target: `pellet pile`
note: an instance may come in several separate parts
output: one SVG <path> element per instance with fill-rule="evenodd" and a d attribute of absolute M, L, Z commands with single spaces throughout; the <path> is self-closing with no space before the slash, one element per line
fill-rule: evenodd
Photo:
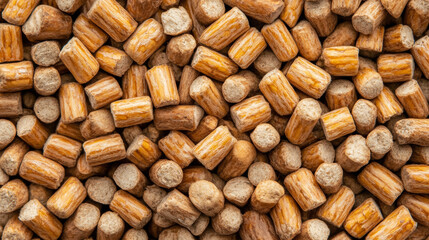
<path fill-rule="evenodd" d="M 429 0 L 96 0 L 0 0 L 0 211 L 0 232 L 4 240 L 58 239 L 139 240 L 155 239 L 168 240 L 328 240 L 366 239 L 371 240 L 429 240 L 429 30 Z"/>

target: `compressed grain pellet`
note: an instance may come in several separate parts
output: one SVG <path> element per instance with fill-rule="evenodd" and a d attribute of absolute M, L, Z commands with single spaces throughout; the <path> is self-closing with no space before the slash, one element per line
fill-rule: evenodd
<path fill-rule="evenodd" d="M 428 7 L 426 2 L 421 0 L 413 0 L 409 1 L 405 10 L 404 19 L 404 23 L 409 26 L 410 26 L 413 31 L 414 35 L 418 37 L 422 35 L 427 28 L 429 23 L 429 22 L 425 17 L 429 12 L 429 7 Z"/>
<path fill-rule="evenodd" d="M 233 178 L 226 182 L 226 184 L 223 189 L 223 193 L 225 198 L 230 202 L 234 204 L 239 207 L 242 207 L 247 203 L 251 196 L 253 192 L 254 188 L 248 178 L 241 176 L 239 177 Z"/>
<path fill-rule="evenodd" d="M 36 116 L 32 115 L 25 115 L 19 119 L 17 124 L 16 129 L 17 136 L 19 137 L 32 147 L 36 149 L 41 149 L 45 143 L 49 135 L 49 130 L 38 120 Z"/>
<path fill-rule="evenodd" d="M 302 20 L 294 27 L 291 30 L 292 35 L 295 40 L 297 46 L 301 55 L 306 59 L 310 61 L 314 61 L 318 59 L 322 52 L 322 45 L 319 39 L 316 31 L 308 21 Z M 288 5 L 289 6 L 290 2 Z"/>
<path fill-rule="evenodd" d="M 97 225 L 97 235 L 98 239 L 102 239 L 119 240 L 123 234 L 125 226 L 124 222 L 118 214 L 110 211 L 104 212 L 101 216 Z"/>
<path fill-rule="evenodd" d="M 24 50 L 22 40 L 22 36 L 21 27 L 10 24 L 2 23 L 0 26 L 0 51 L 1 55 L 0 59 L 0 63 L 5 62 L 15 61 L 19 61 L 23 60 L 24 56 Z"/>
<path fill-rule="evenodd" d="M 17 130 L 14 124 L 10 121 L 6 119 L 0 119 L 0 150 L 2 150 L 6 147 L 14 140 Z"/>
<path fill-rule="evenodd" d="M 302 223 L 301 233 L 295 238 L 298 240 L 311 240 L 326 239 L 329 237 L 330 233 L 330 229 L 329 229 L 327 224 L 321 220 L 316 218 L 314 219 L 310 219 Z"/>
<path fill-rule="evenodd" d="M 258 183 L 251 197 L 250 202 L 252 209 L 261 213 L 267 213 L 276 205 L 279 200 L 285 193 L 284 188 L 280 184 L 275 181 L 271 180 L 268 180 Z"/>
<path fill-rule="evenodd" d="M 280 69 L 282 64 L 280 61 L 272 51 L 268 49 L 265 49 L 258 57 L 254 62 L 253 65 L 256 70 L 262 75 L 264 75 L 271 71 L 275 69 Z"/>
<path fill-rule="evenodd" d="M 183 226 L 188 227 L 192 225 L 197 219 L 201 214 L 192 204 L 188 197 L 178 191 L 178 190 L 174 189 L 166 195 L 162 201 L 161 201 L 157 207 L 157 212 L 165 217 L 170 220 Z"/>
<path fill-rule="evenodd" d="M 154 184 L 154 185 L 147 186 L 143 193 L 143 201 L 155 212 L 158 205 L 167 194 L 167 193 L 165 190 Z"/>
<path fill-rule="evenodd" d="M 80 129 L 80 125 L 81 124 L 77 123 L 66 124 L 60 119 L 56 128 L 56 133 L 62 135 L 69 137 L 76 140 L 80 142 L 82 142 L 85 140 L 81 133 Z"/>
<path fill-rule="evenodd" d="M 225 6 L 223 1 L 219 0 L 212 1 L 210 0 L 200 0 L 193 2 L 193 5 L 195 17 L 201 24 L 208 25 L 212 23 L 221 17 L 225 12 Z"/>
<path fill-rule="evenodd" d="M 248 141 L 242 140 L 238 140 L 234 145 L 232 149 L 222 162 L 218 165 L 217 172 L 219 177 L 226 181 L 232 178 L 240 176 L 247 170 L 252 163 L 256 157 L 256 150 L 254 146 Z"/>
<path fill-rule="evenodd" d="M 188 195 L 189 193 L 189 198 L 195 207 L 199 210 L 204 214 L 210 217 L 214 217 L 218 213 L 224 208 L 224 198 L 223 194 L 213 183 L 206 180 L 198 180 L 190 185 Z"/>
<path fill-rule="evenodd" d="M 320 121 L 327 140 L 330 141 L 337 139 L 353 132 L 357 129 L 350 111 L 346 106 L 341 108 L 337 109 L 324 114 L 320 117 Z"/>
<path fill-rule="evenodd" d="M 58 9 L 47 5 L 38 5 L 34 10 L 31 15 L 22 27 L 23 32 L 29 40 L 33 42 L 37 41 L 48 40 L 64 39 L 68 39 L 72 31 L 72 18 Z"/>
<path fill-rule="evenodd" d="M 75 20 L 73 24 L 73 35 L 77 37 L 88 49 L 90 51 L 93 53 L 105 43 L 108 39 L 108 35 L 90 20 L 89 20 L 85 14 L 80 14 Z"/>
<path fill-rule="evenodd" d="M 114 121 L 116 128 L 122 128 L 132 126 L 149 122 L 153 120 L 153 112 L 152 101 L 150 97 L 146 96 L 138 97 L 127 99 L 119 100 L 111 103 L 110 108 Z"/>
<path fill-rule="evenodd" d="M 230 151 L 233 147 L 237 140 L 232 136 L 227 127 L 221 126 L 217 128 L 195 146 L 193 150 L 194 151 L 194 155 L 207 169 L 211 170 L 215 168 L 223 159 Z"/>
<path fill-rule="evenodd" d="M 191 64 L 194 69 L 202 73 L 207 75 L 207 76 L 219 81 L 223 81 L 231 75 L 235 74 L 238 70 L 238 66 L 234 62 L 224 55 L 203 46 L 199 46 L 196 50 Z"/>
<path fill-rule="evenodd" d="M 273 107 L 276 112 L 281 115 L 288 115 L 293 112 L 293 110 L 296 106 L 298 104 L 299 98 L 295 91 L 292 87 L 287 79 L 281 71 L 277 69 L 275 69 L 266 74 L 260 82 L 259 87 L 261 91 Z"/>
<path fill-rule="evenodd" d="M 103 109 L 93 111 L 89 113 L 85 121 L 80 124 L 80 132 L 85 139 L 90 139 L 105 135 L 112 133 L 115 129 L 114 122 L 111 114 L 109 110 Z"/>
<path fill-rule="evenodd" d="M 390 131 L 387 127 L 383 126 L 377 126 L 376 128 L 371 131 L 368 135 L 366 139 L 366 144 L 370 150 L 371 151 L 371 155 L 373 159 L 381 159 L 384 155 L 390 151 L 391 151 L 393 144 L 393 137 Z"/>
<path fill-rule="evenodd" d="M 320 98 L 326 90 L 331 81 L 331 76 L 324 70 L 301 57 L 297 57 L 290 66 L 287 72 L 286 76 L 290 83 L 297 88 L 306 94 L 314 98 Z"/>
<path fill-rule="evenodd" d="M 378 71 L 383 79 L 384 83 L 396 82 L 400 82 L 412 80 L 413 75 L 414 71 L 414 61 L 412 55 L 407 53 L 399 53 L 397 54 L 382 54 L 377 60 L 377 67 Z"/>
<path fill-rule="evenodd" d="M 336 160 L 346 172 L 354 172 L 358 171 L 362 167 L 369 163 L 371 157 L 371 153 L 370 149 L 366 144 L 365 138 L 360 135 L 351 135 L 343 142 L 341 144 L 336 150 Z"/>
<path fill-rule="evenodd" d="M 191 227 L 187 227 L 188 230 L 195 236 L 199 236 L 203 234 L 204 232 L 208 227 L 210 222 L 210 218 L 209 217 L 204 215 L 200 215 L 200 216 L 194 223 Z"/>
<path fill-rule="evenodd" d="M 45 96 L 52 95 L 60 88 L 61 84 L 61 78 L 59 73 L 58 70 L 53 67 L 38 67 L 35 69 L 34 76 L 34 88 L 38 94 Z"/>
<path fill-rule="evenodd" d="M 95 205 L 88 203 L 82 203 L 76 210 L 73 216 L 67 220 L 64 224 L 63 235 L 63 239 L 84 239 L 89 237 L 95 229 L 98 223 L 100 216 L 100 211 Z"/>
<path fill-rule="evenodd" d="M 89 198 L 95 202 L 100 203 L 105 205 L 109 205 L 113 198 L 114 194 L 116 191 L 116 186 L 112 179 L 107 177 L 91 177 L 86 181 L 85 186 L 87 190 L 88 196 Z"/>
<path fill-rule="evenodd" d="M 127 240 L 148 240 L 148 235 L 144 229 L 136 229 L 132 228 L 125 232 L 122 238 L 122 239 Z"/>
<path fill-rule="evenodd" d="M 90 80 L 96 75 L 98 71 L 100 66 L 96 59 L 83 44 L 78 38 L 74 37 L 63 47 L 60 53 L 60 58 L 67 68 L 73 75 L 77 82 L 83 84 Z"/>
<path fill-rule="evenodd" d="M 262 95 L 256 95 L 245 100 L 231 107 L 230 112 L 231 110 L 231 116 L 237 128 L 241 132 L 245 132 L 254 129 L 258 125 L 265 122 L 269 121 L 271 117 L 271 109 L 268 103 Z"/>
<path fill-rule="evenodd" d="M 284 183 L 288 191 L 297 202 L 300 207 L 305 211 L 311 210 L 316 208 L 323 204 L 327 200 L 323 192 L 317 183 L 315 178 L 313 174 L 309 169 L 302 168 L 297 171 L 288 175 L 285 179 Z"/>
<path fill-rule="evenodd" d="M 414 163 L 427 164 L 429 163 L 429 147 L 416 146 L 412 146 L 412 154 L 410 160 L 410 161 Z M 2 166 L 1 159 L 0 157 L 0 166 Z M 4 169 L 3 169 L 3 170 L 7 171 Z"/>
<path fill-rule="evenodd" d="M 171 39 L 168 44 L 166 49 L 166 53 L 169 60 L 173 63 L 181 67 L 187 64 L 190 60 L 195 49 L 197 45 L 196 41 L 192 35 L 190 34 L 185 34 L 178 36 Z"/>
<path fill-rule="evenodd" d="M 230 235 L 235 233 L 238 232 L 241 225 L 243 221 L 242 215 L 239 209 L 233 205 L 228 203 L 227 203 L 223 209 L 214 217 L 212 219 L 212 226 L 214 230 L 218 233 L 222 235 Z"/>
<path fill-rule="evenodd" d="M 5 226 L 3 227 L 2 232 L 2 239 L 9 240 L 18 239 L 23 239 L 27 240 L 32 239 L 33 233 L 33 232 L 18 219 L 18 215 L 13 215 L 7 222 Z"/>
<path fill-rule="evenodd" d="M 54 161 L 44 157 L 41 154 L 34 151 L 30 151 L 24 155 L 19 171 L 19 176 L 28 181 L 34 183 L 39 184 L 50 189 L 57 189 L 61 183 L 64 178 L 65 172 L 64 167 Z"/>
<path fill-rule="evenodd" d="M 201 76 L 195 79 L 192 83 L 189 90 L 189 96 L 193 99 L 204 109 L 206 113 L 214 116 L 220 118 L 222 118 L 228 113 L 229 107 L 225 100 L 218 89 L 216 87 L 213 81 L 207 77 Z"/>
<path fill-rule="evenodd" d="M 126 71 L 122 79 L 122 85 L 123 97 L 124 99 L 144 96 L 148 96 L 149 92 L 145 78 L 145 74 L 147 71 L 147 67 L 134 64 Z"/>
<path fill-rule="evenodd" d="M 171 131 L 167 136 L 163 138 L 158 141 L 158 145 L 161 151 L 170 159 L 174 161 L 180 165 L 180 167 L 184 168 L 188 166 L 194 159 L 192 150 L 195 145 L 186 135 L 178 131 Z"/>
<path fill-rule="evenodd" d="M 360 238 L 373 229 L 377 224 L 383 220 L 383 216 L 376 202 L 371 198 L 369 198 L 360 205 L 352 211 L 346 219 L 344 223 L 344 227 L 347 232 L 353 237 Z"/>
<path fill-rule="evenodd" d="M 330 142 L 326 140 L 321 140 L 303 149 L 302 150 L 301 154 L 302 158 L 302 166 L 314 172 L 316 171 L 316 170 L 321 164 L 326 163 L 333 163 L 335 158 L 335 150 L 331 142 Z"/>
<path fill-rule="evenodd" d="M 2 18 L 8 22 L 14 25 L 23 25 L 26 21 L 35 7 L 39 4 L 40 0 L 22 1 L 24 0 L 13 0 L 15 1 L 6 2 L 2 9 L 3 10 L 2 14 Z"/>
<path fill-rule="evenodd" d="M 185 228 L 178 226 L 174 226 L 163 230 L 159 235 L 158 239 L 160 240 L 177 239 L 189 240 L 193 240 L 195 239 L 191 232 Z"/>
<path fill-rule="evenodd" d="M 417 81 L 414 79 L 404 83 L 395 90 L 395 94 L 398 98 L 404 108 L 405 111 L 409 117 L 414 118 L 426 118 L 429 114 L 429 108 L 428 101 L 426 101 L 425 97 Z"/>
<path fill-rule="evenodd" d="M 190 31 L 192 27 L 192 21 L 190 17 L 185 8 L 181 7 L 175 8 L 171 8 L 166 11 L 161 13 L 161 22 L 163 26 L 164 32 L 167 35 L 176 36 Z"/>
<path fill-rule="evenodd" d="M 368 68 L 364 68 L 366 69 L 360 69 L 357 74 L 357 75 L 353 77 L 353 82 L 356 88 L 360 95 L 366 99 L 373 99 L 378 96 L 381 92 L 383 88 L 383 81 L 381 75 L 374 69 Z"/>
<path fill-rule="evenodd" d="M 415 164 L 411 164 L 409 165 L 405 165 L 401 170 L 401 177 L 405 190 L 411 193 L 416 193 L 427 194 L 429 191 L 429 166 L 425 165 Z"/>
<path fill-rule="evenodd" d="M 301 166 L 302 162 L 301 161 L 301 152 L 298 146 L 292 144 L 286 141 L 282 141 L 276 148 L 269 153 L 269 158 L 271 167 L 283 174 L 286 174 L 298 170 Z"/>
<path fill-rule="evenodd" d="M 19 179 L 15 179 L 8 182 L 0 188 L 0 213 L 10 213 L 21 208 L 29 199 L 29 194 L 27 186 Z"/>
<path fill-rule="evenodd" d="M 423 73 L 426 78 L 429 78 L 429 55 L 427 49 L 428 44 L 429 46 L 429 36 L 424 36 L 416 41 L 413 46 L 411 50 L 412 56 L 413 56 L 415 61 L 420 69 Z"/>
<path fill-rule="evenodd" d="M 408 208 L 414 220 L 418 222 L 419 226 L 423 226 L 427 227 L 428 223 L 428 210 L 429 198 L 426 197 L 421 195 L 411 194 L 406 193 L 401 196 L 398 200 L 398 205 L 403 205 Z"/>
<path fill-rule="evenodd" d="M 155 162 L 160 158 L 162 153 L 156 144 L 152 142 L 149 138 L 144 135 L 138 135 L 128 147 L 126 155 L 129 160 L 135 164 L 141 169 L 147 169 Z"/>
<path fill-rule="evenodd" d="M 51 213 L 37 200 L 29 200 L 23 207 L 20 212 L 18 219 L 22 222 L 35 233 L 44 239 L 57 239 L 61 236 L 63 226 L 61 222 Z"/>
<path fill-rule="evenodd" d="M 343 174 L 343 170 L 340 165 L 341 164 L 335 163 L 323 163 L 319 165 L 314 174 L 317 182 L 323 191 L 327 194 L 332 194 L 338 192 L 338 190 L 340 190 L 342 184 Z"/>
<path fill-rule="evenodd" d="M 412 30 L 408 25 L 399 24 L 386 29 L 385 28 L 385 33 L 383 43 L 383 49 L 388 52 L 401 52 L 406 51 L 412 48 L 414 43 L 413 31 Z"/>
<path fill-rule="evenodd" d="M 82 150 L 81 143 L 77 141 L 61 135 L 55 134 L 51 134 L 47 140 L 43 148 L 43 156 L 53 160 L 67 167 L 74 167 L 79 156 Z"/>
<path fill-rule="evenodd" d="M 90 166 L 96 166 L 111 162 L 112 162 L 124 159 L 126 156 L 126 152 L 124 143 L 122 139 L 119 134 L 112 134 L 110 135 L 104 136 L 89 140 L 83 143 L 83 148 L 86 154 L 86 160 Z"/>
<path fill-rule="evenodd" d="M 333 13 L 340 15 L 345 17 L 353 15 L 356 11 L 361 3 L 361 0 L 344 1 L 338 0 L 333 0 L 332 3 L 331 9 Z"/>
<path fill-rule="evenodd" d="M 323 48 L 333 47 L 338 46 L 353 46 L 358 36 L 358 34 L 350 21 L 344 21 L 346 22 L 339 23 L 336 27 L 334 31 L 328 36 L 325 39 L 323 43 Z"/>
<path fill-rule="evenodd" d="M 191 184 L 199 180 L 205 180 L 214 182 L 213 179 L 212 174 L 205 168 L 201 166 L 191 166 L 184 169 L 183 170 L 183 179 L 179 186 L 177 186 L 177 189 L 182 192 L 187 193 Z"/>
<path fill-rule="evenodd" d="M 125 52 L 135 61 L 139 64 L 143 64 L 166 40 L 166 35 L 164 34 L 162 24 L 152 18 L 150 18 L 142 23 L 125 43 L 124 48 Z M 153 29 L 152 34 L 147 34 L 149 29 Z"/>
<path fill-rule="evenodd" d="M 60 60 L 59 56 L 60 50 L 60 44 L 56 41 L 46 41 L 36 44 L 31 47 L 31 55 L 32 59 L 37 65 L 47 67 L 51 66 L 55 64 Z"/>
<path fill-rule="evenodd" d="M 118 42 L 122 42 L 126 40 L 134 31 L 137 27 L 137 23 L 132 17 L 119 3 L 115 1 L 110 0 L 108 1 L 95 1 L 87 13 L 87 17 L 103 30 L 111 37 Z"/>
<path fill-rule="evenodd" d="M 374 0 L 370 0 L 372 1 L 367 1 L 362 4 L 357 10 L 354 14 L 352 18 L 353 27 L 359 32 L 367 35 L 372 33 L 377 27 L 381 25 L 384 20 L 387 16 L 387 12 L 384 8 L 380 1 Z"/>
<path fill-rule="evenodd" d="M 192 131 L 196 129 L 201 119 L 204 115 L 204 110 L 200 107 L 196 105 L 181 105 L 179 106 L 175 106 L 165 107 L 161 109 L 155 109 L 154 114 L 154 123 L 156 128 L 160 130 L 183 130 Z"/>
<path fill-rule="evenodd" d="M 38 119 L 44 123 L 48 123 L 47 124 L 55 122 L 59 117 L 60 115 L 60 105 L 57 99 L 53 97 L 39 97 L 36 101 L 34 105 L 34 112 Z"/>
<path fill-rule="evenodd" d="M 249 167 L 248 172 L 248 177 L 250 182 L 255 186 L 256 186 L 261 182 L 267 180 L 276 180 L 276 174 L 273 168 L 270 164 L 263 162 L 255 162 Z"/>
<path fill-rule="evenodd" d="M 375 239 L 382 237 L 386 237 L 392 239 L 396 238 L 399 239 L 405 239 L 417 228 L 417 224 L 412 217 L 408 209 L 404 206 L 400 206 L 394 211 L 390 214 L 376 227 L 367 235 L 366 239 L 370 240 Z"/>
<path fill-rule="evenodd" d="M 298 48 L 292 36 L 284 24 L 281 20 L 278 20 L 273 23 L 265 26 L 261 29 L 261 32 L 270 47 L 279 60 L 283 62 L 288 61 L 292 59 L 296 56 L 298 52 Z"/>
<path fill-rule="evenodd" d="M 259 82 L 256 76 L 252 73 L 248 71 L 243 71 L 239 73 L 228 77 L 222 85 L 222 94 L 226 101 L 230 103 L 236 103 L 240 102 L 257 89 L 258 89 L 258 84 Z"/>
<path fill-rule="evenodd" d="M 136 196 L 137 197 L 141 197 L 143 194 L 143 192 L 148 183 L 147 179 L 139 169 L 134 164 L 130 163 L 125 163 L 118 166 L 114 172 L 113 179 L 118 187 Z"/>
<path fill-rule="evenodd" d="M 85 95 L 83 87 L 79 84 L 75 82 L 70 83 L 62 84 L 59 91 L 59 98 L 61 113 L 61 120 L 67 124 L 84 121 L 88 113 L 86 104 L 85 99 Z"/>
<path fill-rule="evenodd" d="M 414 119 L 404 119 L 400 120 L 395 124 L 394 128 L 399 144 L 413 144 L 421 146 L 429 146 L 429 135 L 428 133 L 429 129 L 427 128 L 429 121 L 429 119 Z"/>
<path fill-rule="evenodd" d="M 280 15 L 282 10 L 284 6 L 284 2 L 277 0 L 273 0 L 265 1 L 259 0 L 251 2 L 247 2 L 238 0 L 226 0 L 225 3 L 232 7 L 237 7 L 245 13 L 251 17 L 256 19 L 259 21 L 266 23 L 271 23 Z"/>
<path fill-rule="evenodd" d="M 109 206 L 111 210 L 119 214 L 119 216 L 133 228 L 140 229 L 148 223 L 152 216 L 152 211 L 130 194 L 122 190 L 120 190 L 115 193 L 111 202 Z"/>
<path fill-rule="evenodd" d="M 243 69 L 248 68 L 257 58 L 264 50 L 267 46 L 266 42 L 263 35 L 255 28 L 250 28 L 247 32 L 242 35 L 231 47 L 228 52 L 228 56 Z"/>
<path fill-rule="evenodd" d="M 358 57 L 359 53 L 359 49 L 355 47 L 349 46 L 340 46 L 338 47 L 334 47 L 324 48 L 321 57 L 325 70 L 329 73 L 334 76 L 355 76 L 359 69 L 359 59 Z"/>
<path fill-rule="evenodd" d="M 384 159 L 383 165 L 393 171 L 398 171 L 403 166 L 407 163 L 410 158 L 412 153 L 412 149 L 410 145 L 399 145 L 397 141 L 393 142 L 392 146 L 390 150 Z"/>
<path fill-rule="evenodd" d="M 278 202 L 274 208 L 270 212 L 271 219 L 273 220 L 274 225 L 277 235 L 282 239 L 291 239 L 297 235 L 298 235 L 301 229 L 302 222 L 301 221 L 301 214 L 297 204 L 292 197 L 288 195 L 284 195 Z"/>
<path fill-rule="evenodd" d="M 331 11 L 331 5 L 332 5 L 331 1 L 325 0 L 320 1 L 309 1 L 304 3 L 304 14 L 307 19 L 313 26 L 321 37 L 325 37 L 329 35 L 334 29 L 337 24 L 337 15 Z"/>
<path fill-rule="evenodd" d="M 20 92 L 16 92 L 14 93 L 0 93 L 0 117 L 16 117 L 23 113 L 22 100 L 21 94 Z"/>
<path fill-rule="evenodd" d="M 0 157 L 0 167 L 7 175 L 12 176 L 16 175 L 17 174 L 22 161 L 25 154 L 29 151 L 30 147 L 23 141 L 18 138 L 13 141 L 7 148 L 5 148 L 1 156 Z"/>
<path fill-rule="evenodd" d="M 332 195 L 327 199 L 326 203 L 319 208 L 317 212 L 318 217 L 337 227 L 341 227 L 343 223 L 346 219 L 352 209 L 355 200 L 354 194 L 350 188 L 344 186 L 339 189 L 339 191 Z"/>
<path fill-rule="evenodd" d="M 29 199 L 37 199 L 42 205 L 46 206 L 47 204 L 48 199 L 52 196 L 53 192 L 53 190 L 47 188 L 37 184 L 31 183 L 29 186 Z"/>
<path fill-rule="evenodd" d="M 75 211 L 84 200 L 87 196 L 87 192 L 84 186 L 78 179 L 74 177 L 69 177 L 63 184 L 47 201 L 47 208 L 54 214 L 59 218 L 64 219 L 69 218 Z"/>
<path fill-rule="evenodd" d="M 152 182 L 153 182 L 157 185 L 164 188 L 173 188 L 177 186 L 182 182 L 183 176 L 183 172 L 181 167 L 176 162 L 169 160 L 159 160 L 153 165 L 152 166 L 149 171 L 149 176 Z"/>
<path fill-rule="evenodd" d="M 371 102 L 367 100 L 361 99 L 359 99 L 355 104 L 353 107 L 352 112 L 351 112 L 355 123 L 357 132 L 363 135 L 367 134 L 375 127 L 377 115 L 377 109 L 375 105 Z"/>
<path fill-rule="evenodd" d="M 366 35 L 361 33 L 360 34 L 356 42 L 356 47 L 359 48 L 360 52 L 361 55 L 369 57 L 373 57 L 377 55 L 382 52 L 383 46 L 383 42 L 384 32 L 385 28 L 383 26 L 379 26 L 370 34 Z"/>
<path fill-rule="evenodd" d="M 259 239 L 274 240 L 278 239 L 273 225 L 271 219 L 267 215 L 256 212 L 256 211 L 251 210 L 243 213 L 243 222 L 239 232 L 241 239 L 246 240 L 254 240 Z"/>
<path fill-rule="evenodd" d="M 358 176 L 359 183 L 384 203 L 390 206 L 399 196 L 402 192 L 404 188 L 402 183 L 400 179 L 394 174 L 386 168 L 378 163 L 374 162 L 365 167 Z"/>
<path fill-rule="evenodd" d="M 31 89 L 33 85 L 33 78 L 34 68 L 32 62 L 28 61 L 22 61 L 20 62 L 10 63 L 6 63 L 0 64 L 0 92 L 15 92 L 24 90 Z"/>
<path fill-rule="evenodd" d="M 119 77 L 123 76 L 125 72 L 129 69 L 133 61 L 124 51 L 110 46 L 101 46 L 95 54 L 95 58 L 99 64 L 101 69 L 111 74 Z"/>
<path fill-rule="evenodd" d="M 254 129 L 250 135 L 251 138 L 253 143 L 258 150 L 262 152 L 268 152 L 270 151 L 277 146 L 280 142 L 280 135 L 275 128 L 271 125 L 267 123 L 264 123 L 260 124 Z"/>

